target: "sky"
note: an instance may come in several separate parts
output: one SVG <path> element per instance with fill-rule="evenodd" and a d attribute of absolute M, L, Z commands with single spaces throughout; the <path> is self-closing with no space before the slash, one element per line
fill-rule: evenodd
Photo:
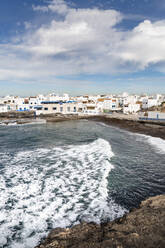
<path fill-rule="evenodd" d="M 52 92 L 60 94 L 64 93 L 68 93 L 72 95 L 89 94 L 103 94 L 127 92 L 140 94 L 143 93 L 151 94 L 160 93 L 165 93 L 165 0 L 75 0 L 71 1 L 63 0 L 0 0 L 0 95 L 3 96 L 8 94 L 25 96 L 30 95 L 35 95 L 39 93 L 46 94 Z"/>

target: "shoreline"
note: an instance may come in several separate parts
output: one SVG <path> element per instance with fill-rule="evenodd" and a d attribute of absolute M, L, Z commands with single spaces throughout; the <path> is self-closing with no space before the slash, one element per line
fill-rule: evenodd
<path fill-rule="evenodd" d="M 73 115 L 75 114 L 67 115 L 63 115 L 59 114 L 54 115 L 50 114 L 52 115 L 43 115 L 39 117 L 34 118 L 33 119 L 31 115 L 25 117 L 21 115 L 17 116 L 12 116 L 12 118 L 9 117 L 7 118 L 4 117 L 0 119 L 1 124 L 4 125 L 3 124 L 7 126 L 13 123 L 18 124 L 31 124 L 35 123 L 39 124 L 46 123 L 51 123 L 67 121 L 72 121 L 85 119 L 90 121 L 94 121 L 101 122 L 110 126 L 114 126 L 131 132 L 136 133 L 147 135 L 154 137 L 161 138 L 165 140 L 165 122 L 149 121 L 145 121 L 139 120 L 136 116 L 132 116 L 118 115 L 98 115 L 94 116 L 84 115 Z"/>
<path fill-rule="evenodd" d="M 159 123 L 151 121 L 144 121 L 128 119 L 120 119 L 115 117 L 99 116 L 93 116 L 89 118 L 88 119 L 88 120 L 97 121 L 97 122 L 101 122 L 110 126 L 114 126 L 131 132 L 141 134 L 148 135 L 154 137 L 165 139 L 165 123 Z"/>
<path fill-rule="evenodd" d="M 165 225 L 165 215 L 162 214 L 165 209 L 165 199 L 162 201 L 161 195 L 155 200 L 149 199 L 147 204 L 144 209 L 139 208 L 132 210 L 127 214 L 122 217 L 111 222 L 106 222 L 99 225 L 95 223 L 84 223 L 68 228 L 58 228 L 51 231 L 48 237 L 41 242 L 36 248 L 85 248 L 101 248 L 114 247 L 119 248 L 146 247 L 150 248 L 152 244 L 161 245 L 157 247 L 164 247 L 165 242 L 162 238 L 163 228 L 158 226 L 160 221 L 161 225 Z M 47 118 L 27 119 L 28 123 L 41 120 L 46 123 L 51 123 L 52 127 L 56 129 L 56 125 L 53 125 L 54 122 L 71 121 L 70 125 L 79 125 L 77 121 L 84 119 L 84 120 L 91 121 L 87 125 L 92 125 L 96 122 L 100 123 L 104 123 L 108 126 L 112 126 L 133 132 L 145 134 L 153 136 L 153 131 L 157 138 L 161 136 L 161 132 L 165 132 L 165 123 L 143 122 L 136 120 L 118 118 L 110 116 L 73 116 L 45 116 Z M 107 127 L 106 132 L 113 132 L 114 128 L 109 130 Z M 148 233 L 151 233 L 152 239 L 150 240 L 151 237 L 148 237 Z M 154 226 L 159 230 L 155 233 Z M 155 211 L 155 206 L 159 208 L 158 211 Z M 17 118 L 17 122 L 23 120 Z M 140 206 L 144 206 L 143 201 Z M 150 223 L 150 221 L 153 215 L 154 217 Z M 150 216 L 148 218 L 148 210 Z M 139 227 L 135 226 L 139 223 Z M 66 122 L 65 128 L 68 124 Z M 136 219 L 138 214 L 138 220 Z M 46 126 L 44 126 L 45 130 Z M 159 235 L 160 231 L 161 235 Z"/>
<path fill-rule="evenodd" d="M 139 207 L 131 210 L 130 212 L 124 215 L 124 216 L 113 221 L 99 224 L 93 223 L 88 223 L 84 222 L 70 228 L 56 228 L 52 230 L 44 240 L 38 245 L 34 248 L 106 248 L 110 247 L 119 248 L 146 248 L 157 247 L 161 248 L 165 247 L 165 239 L 164 241 L 165 231 L 164 227 L 165 225 L 165 195 L 161 195 L 159 196 L 151 197 L 146 200 L 142 201 Z"/>

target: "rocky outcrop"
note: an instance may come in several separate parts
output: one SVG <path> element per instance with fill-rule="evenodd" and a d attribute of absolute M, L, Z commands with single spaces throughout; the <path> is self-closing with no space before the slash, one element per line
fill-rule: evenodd
<path fill-rule="evenodd" d="M 40 118 L 42 118 L 46 120 L 48 122 L 60 122 L 65 121 L 76 120 L 85 119 L 89 117 L 87 116 L 80 116 L 77 114 L 62 114 L 59 113 L 55 114 L 50 114 L 40 115 Z"/>
<path fill-rule="evenodd" d="M 134 209 L 129 213 L 122 217 L 112 222 L 105 223 L 100 225 L 93 223 L 82 223 L 73 227 L 69 229 L 57 228 L 51 231 L 50 233 L 43 243 L 37 246 L 36 248 L 144 248 L 165 248 L 165 194 L 160 196 L 152 197 L 142 202 L 138 209 Z"/>
<path fill-rule="evenodd" d="M 0 113 L 0 119 L 14 119 L 29 118 L 34 118 L 35 116 L 35 112 L 33 111 L 10 111 L 8 112 Z"/>

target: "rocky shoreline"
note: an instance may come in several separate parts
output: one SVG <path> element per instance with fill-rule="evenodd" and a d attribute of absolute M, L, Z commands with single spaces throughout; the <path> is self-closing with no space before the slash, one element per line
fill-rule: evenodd
<path fill-rule="evenodd" d="M 96 121 L 104 123 L 108 125 L 114 126 L 129 131 L 142 134 L 149 135 L 154 137 L 158 137 L 164 139 L 165 139 L 165 122 L 144 121 L 129 119 L 123 119 L 115 117 L 116 118 L 114 118 L 110 116 L 92 116 L 87 119 L 91 120 Z"/>
<path fill-rule="evenodd" d="M 71 121 L 84 119 L 105 123 L 105 124 L 117 127 L 133 132 L 148 135 L 165 139 L 165 122 L 151 121 L 145 121 L 137 120 L 139 119 L 135 116 L 127 116 L 119 114 L 120 115 L 99 115 L 95 116 L 79 115 L 72 114 L 68 115 L 57 114 L 43 115 L 39 116 L 41 117 L 37 117 L 33 114 L 35 113 L 26 112 L 28 113 L 22 112 L 11 112 L 7 113 L 1 113 L 0 116 L 0 122 L 5 123 L 12 123 L 13 121 L 17 123 L 17 124 L 21 124 L 37 122 L 37 120 L 44 121 L 48 123 L 52 123 L 66 121 Z"/>
<path fill-rule="evenodd" d="M 155 247 L 164 248 L 165 246 L 165 194 L 147 199 L 140 204 L 139 208 L 133 209 L 127 214 L 122 217 L 111 222 L 103 223 L 99 225 L 95 223 L 82 223 L 70 228 L 57 228 L 51 231 L 47 238 L 35 248 L 112 248 L 157 248 Z M 105 116 L 89 116 L 84 119 L 101 122 L 106 124 L 124 129 L 133 132 L 159 137 L 165 139 L 165 123 L 159 123 L 120 118 Z M 81 119 L 78 116 L 77 119 Z"/>
<path fill-rule="evenodd" d="M 119 115 L 99 115 L 95 116 L 83 115 L 62 115 L 59 114 L 55 115 L 48 115 L 42 116 L 40 117 L 46 120 L 46 122 L 47 122 L 51 123 L 65 121 L 71 121 L 85 119 L 93 121 L 101 122 L 111 126 L 113 126 L 133 132 L 148 135 L 155 137 L 159 137 L 160 138 L 165 139 L 165 122 L 149 121 L 144 121 L 138 120 L 138 118 L 134 116 L 129 117 L 131 116 Z"/>
<path fill-rule="evenodd" d="M 137 209 L 133 209 L 127 214 L 122 217 L 111 222 L 104 223 L 99 225 L 94 223 L 82 223 L 71 228 L 57 228 L 51 231 L 47 238 L 40 244 L 35 248 L 145 248 L 164 248 L 165 246 L 165 195 L 161 195 L 154 197 L 148 198 L 147 200 L 143 201 Z"/>
<path fill-rule="evenodd" d="M 151 248 L 165 248 L 165 195 L 161 195 L 146 200 L 142 202 L 139 208 L 131 210 L 130 212 L 122 217 L 111 222 L 103 223 L 99 225 L 95 223 L 82 223 L 76 226 L 69 228 L 57 228 L 51 231 L 47 238 L 40 243 L 36 248 L 112 248 L 144 248 L 142 247 Z M 17 114 L 11 113 L 7 116 L 0 116 L 0 121 L 9 123 L 15 121 L 19 124 L 38 122 L 40 120 L 51 123 L 65 121 L 73 121 L 83 119 L 104 123 L 108 125 L 124 129 L 129 131 L 148 135 L 165 139 L 165 124 L 163 121 L 162 123 L 150 121 L 141 121 L 137 119 L 130 118 L 126 116 L 122 118 L 121 116 L 109 115 L 90 116 L 68 115 L 49 115 L 35 118 L 35 116 L 22 113 Z"/>

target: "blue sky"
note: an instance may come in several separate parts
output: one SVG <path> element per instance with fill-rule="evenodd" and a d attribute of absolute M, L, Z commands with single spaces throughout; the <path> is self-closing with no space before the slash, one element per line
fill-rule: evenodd
<path fill-rule="evenodd" d="M 125 91 L 132 93 L 165 93 L 165 0 L 95 0 L 72 1 L 58 0 L 0 0 L 0 95 L 12 94 L 17 95 L 34 95 L 38 93 L 47 93 L 53 91 L 59 93 L 67 92 L 73 95 L 89 93 L 97 94 L 100 93 L 117 93 Z"/>

